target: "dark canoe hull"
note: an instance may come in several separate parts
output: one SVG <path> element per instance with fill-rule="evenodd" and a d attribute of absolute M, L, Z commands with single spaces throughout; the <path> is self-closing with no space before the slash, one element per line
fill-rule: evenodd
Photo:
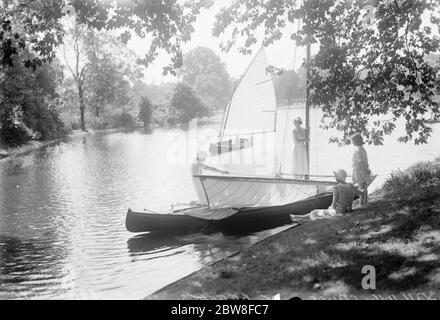
<path fill-rule="evenodd" d="M 252 147 L 253 145 L 253 140 L 251 139 L 243 139 L 243 138 L 236 142 L 232 140 L 227 140 L 215 143 L 211 143 L 209 149 L 209 150 L 212 155 L 225 153 L 243 149 Z"/>
<path fill-rule="evenodd" d="M 185 233 L 208 233 L 221 231 L 227 233 L 240 233 L 268 229 L 292 223 L 290 214 L 297 215 L 304 215 L 315 209 L 324 209 L 328 208 L 332 201 L 332 193 L 327 193 L 286 205 L 279 206 L 255 208 L 243 208 L 233 215 L 229 217 L 219 220 L 208 220 L 190 216 L 180 213 L 160 214 L 128 211 L 126 219 L 126 227 L 129 232 L 162 232 Z"/>

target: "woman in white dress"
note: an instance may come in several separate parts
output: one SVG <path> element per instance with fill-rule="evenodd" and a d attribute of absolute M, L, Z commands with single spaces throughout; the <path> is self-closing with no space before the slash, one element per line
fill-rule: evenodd
<path fill-rule="evenodd" d="M 309 165 L 307 147 L 308 138 L 306 129 L 302 127 L 302 118 L 298 117 L 294 119 L 294 123 L 293 138 L 294 142 L 293 159 L 293 174 L 296 176 L 307 179 L 309 175 Z"/>

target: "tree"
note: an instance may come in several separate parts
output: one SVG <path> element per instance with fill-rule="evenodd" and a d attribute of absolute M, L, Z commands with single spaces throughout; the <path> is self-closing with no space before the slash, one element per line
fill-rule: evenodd
<path fill-rule="evenodd" d="M 151 129 L 152 118 L 153 112 L 154 107 L 148 98 L 149 97 L 142 97 L 142 98 L 139 105 L 139 112 L 138 117 L 144 124 L 144 128 L 146 131 L 150 131 Z"/>
<path fill-rule="evenodd" d="M 64 128 L 62 123 L 59 119 L 56 109 L 58 95 L 56 89 L 62 77 L 62 72 L 59 65 L 55 60 L 52 64 L 46 63 L 43 64 L 34 71 L 25 67 L 22 59 L 32 59 L 32 54 L 25 52 L 21 52 L 29 56 L 20 58 L 15 57 L 12 65 L 3 69 L 3 74 L 0 80 L 0 143 L 15 146 L 22 144 L 31 138 L 40 139 L 53 139 L 58 138 L 64 135 Z"/>
<path fill-rule="evenodd" d="M 405 119 L 405 134 L 397 139 L 404 142 L 425 143 L 433 130 L 426 124 L 423 115 L 431 111 L 436 115 L 440 115 L 439 102 L 432 98 L 440 92 L 439 80 L 439 64 L 435 65 L 428 63 L 425 59 L 428 55 L 440 51 L 440 40 L 434 29 L 440 29 L 440 3 L 435 0 L 370 0 L 345 0 L 335 1 L 306 0 L 301 6 L 293 1 L 269 1 L 265 2 L 247 0 L 235 2 L 229 7 L 224 9 L 218 14 L 213 33 L 217 36 L 230 31 L 230 40 L 221 45 L 226 52 L 242 40 L 239 50 L 248 54 L 251 46 L 257 42 L 255 30 L 263 30 L 265 36 L 263 44 L 267 46 L 281 38 L 286 26 L 302 19 L 302 27 L 290 36 L 302 47 L 308 43 L 319 45 L 319 51 L 310 63 L 311 70 L 310 87 L 312 104 L 323 107 L 324 128 L 335 128 L 342 132 L 342 137 L 333 137 L 332 142 L 349 143 L 349 138 L 353 132 L 361 132 L 371 143 L 382 144 L 384 135 L 392 132 L 398 119 Z M 425 16 L 429 17 L 429 23 L 422 21 Z"/>
<path fill-rule="evenodd" d="M 86 107 L 85 102 L 85 86 L 87 73 L 89 68 L 89 64 L 87 58 L 87 49 L 85 40 L 87 31 L 85 25 L 80 24 L 75 16 L 71 21 L 72 25 L 68 27 L 69 38 L 65 41 L 71 44 L 71 57 L 68 57 L 66 51 L 66 45 L 63 46 L 64 59 L 68 69 L 70 72 L 75 82 L 77 90 L 80 113 L 80 125 L 82 131 L 86 131 L 85 120 L 85 111 Z"/>
<path fill-rule="evenodd" d="M 86 122 L 93 127 L 101 129 L 109 125 L 110 120 L 116 111 L 130 113 L 134 115 L 135 111 L 130 100 L 130 94 L 131 90 L 129 81 L 137 81 L 141 76 L 141 72 L 135 62 L 136 58 L 135 54 L 119 41 L 112 34 L 86 29 L 85 25 L 79 24 L 76 16 L 69 22 L 69 32 L 65 38 L 67 43 L 63 46 L 63 50 L 65 62 L 75 82 L 77 89 L 78 98 L 71 102 L 78 101 L 80 112 L 80 123 L 81 129 L 85 130 Z M 89 120 L 84 118 L 87 111 Z"/>
<path fill-rule="evenodd" d="M 183 83 L 179 83 L 176 87 L 170 103 L 170 110 L 172 122 L 179 122 L 183 123 L 188 122 L 193 119 L 197 117 L 202 117 L 208 114 L 206 107 L 201 101 L 194 93 L 192 89 Z"/>
<path fill-rule="evenodd" d="M 151 36 L 149 50 L 139 62 L 148 65 L 156 58 L 160 49 L 171 55 L 171 63 L 164 69 L 164 73 L 172 72 L 181 65 L 181 43 L 188 41 L 193 30 L 192 25 L 201 9 L 210 5 L 211 0 L 187 1 L 183 2 L 178 0 L 146 1 L 137 0 L 131 1 L 71 0 L 69 5 L 66 5 L 64 0 L 35 0 L 29 1 L 21 0 L 9 1 L 5 0 L 0 3 L 0 65 L 10 65 L 20 50 L 25 47 L 37 53 L 35 57 L 25 60 L 26 65 L 34 67 L 55 58 L 55 48 L 63 42 L 64 31 L 62 21 L 63 17 L 67 15 L 76 14 L 79 23 L 98 30 L 124 30 L 120 35 L 120 40 L 126 43 L 131 37 L 133 33 L 140 37 Z"/>
<path fill-rule="evenodd" d="M 291 105 L 294 100 L 305 100 L 305 81 L 293 70 L 288 70 L 283 72 L 280 76 L 275 78 L 274 83 L 275 91 L 278 105 L 284 104 Z"/>
<path fill-rule="evenodd" d="M 198 47 L 185 54 L 183 58 L 183 66 L 178 70 L 178 74 L 182 77 L 182 81 L 193 89 L 198 97 L 201 99 L 204 104 L 211 108 L 223 108 L 229 99 L 231 94 L 230 78 L 225 66 L 221 61 L 219 56 L 217 56 L 213 50 L 205 47 Z"/>
<path fill-rule="evenodd" d="M 129 50 L 111 34 L 89 30 L 85 39 L 85 44 L 87 49 L 88 69 L 87 84 L 88 90 L 87 101 L 89 106 L 96 117 L 100 118 L 105 111 L 106 107 L 114 109 L 118 106 L 124 106 L 122 111 L 129 112 L 135 110 L 130 110 L 130 96 L 131 88 L 128 81 L 136 82 L 140 79 L 142 75 L 138 66 L 134 63 L 137 57 L 133 51 Z M 137 103 L 132 104 L 137 108 Z"/>

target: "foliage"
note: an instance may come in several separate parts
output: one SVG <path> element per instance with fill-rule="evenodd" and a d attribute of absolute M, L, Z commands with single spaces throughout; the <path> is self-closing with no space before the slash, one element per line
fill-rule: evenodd
<path fill-rule="evenodd" d="M 211 49 L 204 47 L 197 47 L 184 55 L 182 67 L 178 70 L 178 74 L 182 77 L 182 82 L 186 84 L 192 88 L 205 105 L 211 108 L 224 108 L 231 95 L 231 91 L 230 78 L 225 66 L 221 61 L 219 56 Z"/>
<path fill-rule="evenodd" d="M 162 83 L 160 84 L 145 84 L 141 86 L 136 89 L 136 83 L 134 89 L 138 92 L 137 95 L 142 97 L 147 95 L 153 105 L 164 105 L 168 104 L 174 92 L 177 83 Z"/>
<path fill-rule="evenodd" d="M 66 132 L 63 123 L 60 119 L 57 111 L 55 106 L 48 106 L 48 107 L 40 109 L 38 113 L 35 113 L 27 118 L 34 123 L 34 127 L 38 134 L 39 139 L 43 140 L 47 140 L 60 138 L 64 136 Z"/>
<path fill-rule="evenodd" d="M 136 56 L 124 46 L 112 35 L 87 29 L 81 25 L 74 24 L 69 30 L 69 34 L 65 37 L 73 40 L 63 47 L 66 63 L 72 77 L 62 91 L 65 96 L 63 110 L 70 109 L 69 113 L 80 108 L 80 116 L 85 119 L 79 123 L 83 129 L 87 126 L 97 129 L 104 129 L 111 123 L 112 115 L 124 112 L 135 114 L 136 110 L 130 95 L 132 91 L 129 81 L 137 81 L 141 75 L 139 68 L 134 63 Z M 77 123 L 76 116 L 74 120 L 70 119 L 69 123 Z M 70 89 L 72 82 L 76 90 Z"/>
<path fill-rule="evenodd" d="M 67 21 L 67 36 L 64 42 L 70 45 L 63 44 L 63 50 L 64 60 L 69 71 L 74 81 L 78 98 L 77 98 L 80 115 L 80 122 L 81 130 L 86 131 L 85 118 L 85 112 L 86 108 L 85 97 L 86 83 L 89 67 L 87 59 L 87 46 L 86 41 L 87 31 L 84 25 L 80 24 L 75 17 L 72 22 Z M 68 52 L 67 47 L 71 47 L 72 51 Z M 71 54 L 68 58 L 69 53 Z"/>
<path fill-rule="evenodd" d="M 277 102 L 278 105 L 282 105 L 284 104 L 291 105 L 292 101 L 297 100 L 305 100 L 305 79 L 303 79 L 293 70 L 288 70 L 283 72 L 280 76 L 274 79 L 274 84 Z"/>
<path fill-rule="evenodd" d="M 75 81 L 70 77 L 66 77 L 60 84 L 57 89 L 59 97 L 58 101 L 59 101 L 58 107 L 60 118 L 68 129 L 76 130 L 81 128 L 80 123 L 78 111 L 78 106 L 79 104 L 77 91 Z"/>
<path fill-rule="evenodd" d="M 94 112 L 95 116 L 99 118 L 101 114 L 105 114 L 106 108 L 112 109 L 115 106 L 127 106 L 130 108 L 130 89 L 129 81 L 137 81 L 141 77 L 141 73 L 139 69 L 134 63 L 136 59 L 135 53 L 129 50 L 110 34 L 93 32 L 93 30 L 88 30 L 85 40 L 85 44 L 87 49 L 88 69 L 86 82 L 87 92 L 87 102 L 88 108 Z"/>
<path fill-rule="evenodd" d="M 417 163 L 403 171 L 396 171 L 391 173 L 391 177 L 387 179 L 382 188 L 382 190 L 387 197 L 398 200 L 406 201 L 415 201 L 428 200 L 428 198 L 436 198 L 440 197 L 440 158 L 435 159 L 437 160 Z"/>
<path fill-rule="evenodd" d="M 51 64 L 46 63 L 39 67 L 34 71 L 25 67 L 23 63 L 15 61 L 13 65 L 5 68 L 3 76 L 0 80 L 0 130 L 2 143 L 9 145 L 18 145 L 23 143 L 31 138 L 42 139 L 52 139 L 62 137 L 65 133 L 64 128 L 55 109 L 57 102 L 57 96 L 56 89 L 62 76 L 60 66 L 55 62 Z M 27 55 L 26 59 L 32 59 L 32 55 L 28 53 L 22 53 Z"/>
<path fill-rule="evenodd" d="M 257 41 L 256 37 L 257 31 L 264 31 L 264 42 L 266 46 L 280 39 L 290 23 L 296 25 L 297 19 L 302 19 L 303 23 L 298 31 L 290 35 L 302 47 L 308 43 L 319 45 L 319 51 L 311 62 L 311 75 L 310 84 L 312 105 L 324 106 L 323 128 L 335 128 L 342 132 L 342 136 L 333 138 L 332 142 L 349 143 L 349 138 L 353 132 L 360 132 L 367 138 L 369 143 L 381 144 L 385 134 L 389 134 L 394 130 L 396 119 L 403 118 L 406 122 L 405 135 L 399 137 L 399 141 L 406 142 L 413 140 L 417 144 L 426 142 L 432 130 L 421 116 L 432 110 L 436 114 L 440 114 L 440 105 L 432 97 L 440 93 L 439 66 L 430 64 L 424 59 L 429 55 L 440 50 L 440 40 L 434 29 L 440 29 L 440 3 L 435 0 L 378 0 L 372 1 L 354 0 L 306 0 L 301 6 L 293 1 L 264 1 L 245 0 L 235 2 L 229 7 L 223 9 L 218 15 L 213 33 L 216 37 L 224 33 L 230 33 L 230 39 L 221 46 L 225 50 L 229 50 L 241 40 L 239 50 L 244 53 L 250 53 L 250 49 Z M 423 21 L 423 17 L 429 17 L 429 22 Z"/>
<path fill-rule="evenodd" d="M 179 123 L 185 123 L 197 117 L 202 117 L 208 115 L 209 113 L 207 108 L 195 94 L 192 89 L 183 83 L 179 83 L 176 87 L 170 103 L 170 124 Z"/>
<path fill-rule="evenodd" d="M 163 50 L 172 56 L 170 65 L 164 68 L 164 73 L 172 72 L 181 65 L 181 43 L 188 41 L 193 30 L 192 25 L 201 9 L 210 5 L 210 0 L 192 1 L 167 0 L 159 1 L 125 1 L 73 0 L 66 6 L 64 0 L 30 0 L 3 0 L 0 4 L 1 8 L 0 13 L 0 65 L 10 65 L 14 56 L 23 48 L 27 47 L 36 52 L 37 56 L 25 61 L 27 65 L 35 67 L 46 61 L 55 58 L 55 47 L 62 43 L 64 35 L 62 21 L 63 17 L 75 14 L 79 23 L 98 30 L 125 30 L 120 34 L 120 38 L 125 44 L 130 39 L 133 33 L 142 38 L 152 36 L 148 52 L 139 62 L 147 65 L 155 59 L 159 50 Z"/>
<path fill-rule="evenodd" d="M 63 35 L 63 25 L 61 24 L 63 0 L 55 0 L 49 1 L 41 0 L 23 1 L 3 0 L 0 4 L 0 70 L 5 67 L 12 66 L 18 57 L 24 59 L 19 62 L 27 67 L 31 67 L 35 70 L 39 66 L 54 59 L 56 55 L 55 48 L 62 43 Z M 34 55 L 20 55 L 24 48 L 37 53 Z"/>
<path fill-rule="evenodd" d="M 122 112 L 113 116 L 112 127 L 117 128 L 123 127 L 129 129 L 134 129 L 136 125 L 134 117 L 130 114 L 126 112 Z"/>
<path fill-rule="evenodd" d="M 139 105 L 139 111 L 138 118 L 142 121 L 144 122 L 144 126 L 146 127 L 150 125 L 152 121 L 153 111 L 154 107 L 148 98 L 149 97 L 143 97 Z"/>

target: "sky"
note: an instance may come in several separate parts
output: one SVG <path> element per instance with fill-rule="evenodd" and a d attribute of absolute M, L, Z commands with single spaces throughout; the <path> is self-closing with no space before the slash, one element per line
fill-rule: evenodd
<path fill-rule="evenodd" d="M 253 55 L 244 55 L 239 52 L 237 47 L 233 47 L 228 53 L 222 52 L 220 48 L 221 39 L 217 38 L 212 35 L 212 31 L 215 20 L 215 16 L 221 8 L 229 6 L 234 0 L 215 0 L 211 8 L 202 10 L 194 25 L 195 30 L 190 41 L 182 45 L 183 53 L 200 46 L 207 47 L 213 50 L 220 58 L 225 65 L 228 72 L 231 77 L 237 79 L 243 74 L 253 57 Z M 279 68 L 290 69 L 298 69 L 305 57 L 306 47 L 299 47 L 296 50 L 296 59 L 294 58 L 295 54 L 295 45 L 294 41 L 290 39 L 290 35 L 296 30 L 296 26 L 292 25 L 287 25 L 283 33 L 284 37 L 275 43 L 265 49 L 268 60 L 268 64 Z M 154 62 L 146 69 L 144 67 L 144 82 L 158 84 L 165 82 L 173 82 L 179 80 L 171 75 L 167 76 L 163 76 L 163 67 L 169 65 L 170 61 L 170 56 L 164 52 L 161 52 Z M 127 43 L 128 48 L 132 50 L 140 57 L 144 56 L 149 49 L 149 43 L 148 36 L 144 39 L 140 38 L 133 34 L 131 40 Z M 254 55 L 261 45 L 264 36 L 257 34 L 258 43 L 252 48 Z M 318 48 L 312 45 L 312 55 L 317 52 Z M 429 22 L 429 16 L 425 15 L 422 19 Z M 226 40 L 231 35 L 227 34 L 222 37 Z"/>
<path fill-rule="evenodd" d="M 183 53 L 200 46 L 207 47 L 213 50 L 220 57 L 231 77 L 238 79 L 243 74 L 253 57 L 253 55 L 244 55 L 238 52 L 238 47 L 232 48 L 230 52 L 226 53 L 222 52 L 219 47 L 221 40 L 212 36 L 212 30 L 214 23 L 216 14 L 221 7 L 225 7 L 232 0 L 224 0 L 220 1 L 216 0 L 213 7 L 202 11 L 194 25 L 195 32 L 193 33 L 191 41 L 183 45 Z M 266 53 L 269 65 L 273 65 L 280 68 L 292 69 L 294 62 L 294 53 L 295 43 L 289 38 L 291 32 L 295 28 L 289 25 L 285 33 L 285 37 L 274 44 L 266 48 Z M 149 83 L 154 83 L 158 84 L 162 82 L 176 81 L 177 79 L 172 76 L 165 77 L 162 75 L 163 67 L 169 64 L 169 57 L 165 54 L 160 54 L 152 65 L 145 70 L 144 82 Z M 148 39 L 134 38 L 128 42 L 128 47 L 142 57 L 148 49 Z M 305 48 L 298 48 L 295 69 L 299 68 L 305 56 Z M 261 46 L 262 36 L 258 37 L 260 42 L 253 48 L 255 54 L 257 49 Z"/>

